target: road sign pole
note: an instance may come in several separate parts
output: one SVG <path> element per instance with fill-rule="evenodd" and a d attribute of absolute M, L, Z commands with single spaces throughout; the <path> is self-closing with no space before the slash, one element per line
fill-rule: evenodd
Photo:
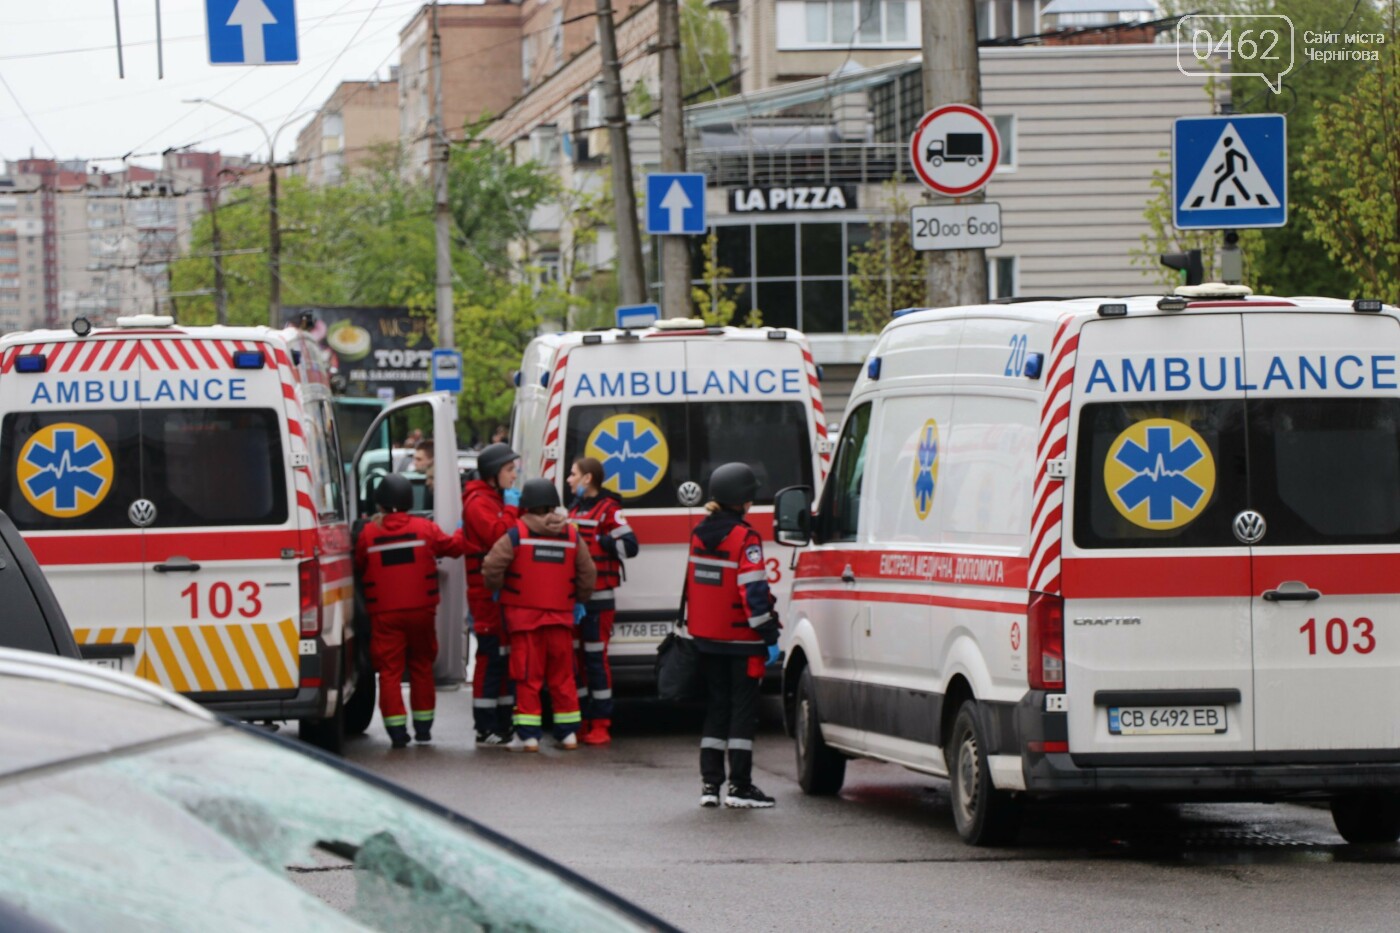
<path fill-rule="evenodd" d="M 658 0 L 658 46 L 660 62 L 661 100 L 661 168 L 663 172 L 676 173 L 685 171 L 685 147 L 680 62 L 680 24 L 677 0 Z M 689 248 L 686 238 L 671 234 L 661 239 L 662 302 L 663 316 L 668 319 L 688 317 L 691 313 L 690 282 L 691 277 Z M 678 203 L 667 204 L 661 206 L 670 213 L 670 233 L 677 234 L 684 226 L 684 208 Z M 672 187 L 672 192 L 679 192 L 680 188 Z"/>
<path fill-rule="evenodd" d="M 963 103 L 980 108 L 980 74 L 974 4 L 968 0 L 921 0 L 922 17 L 923 83 L 926 106 L 932 107 L 940 102 Z M 988 297 L 985 251 L 980 248 L 931 252 L 928 263 L 928 301 L 934 307 L 985 302 Z M 979 190 L 963 203 L 980 203 L 983 197 Z"/>

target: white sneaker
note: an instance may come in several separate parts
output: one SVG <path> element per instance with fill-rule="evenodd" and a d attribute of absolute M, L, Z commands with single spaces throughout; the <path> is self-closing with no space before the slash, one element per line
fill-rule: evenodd
<path fill-rule="evenodd" d="M 576 734 L 572 733 L 557 741 L 558 747 L 567 750 L 576 750 L 579 746 L 578 738 Z"/>
<path fill-rule="evenodd" d="M 536 738 L 530 738 L 522 739 L 517 734 L 506 747 L 511 751 L 520 752 L 539 752 L 539 740 Z"/>

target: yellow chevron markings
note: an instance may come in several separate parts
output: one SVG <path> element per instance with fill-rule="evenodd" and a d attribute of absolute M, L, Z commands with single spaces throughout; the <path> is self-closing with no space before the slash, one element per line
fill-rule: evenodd
<path fill-rule="evenodd" d="M 75 640 L 82 645 L 133 644 L 136 649 L 135 675 L 183 693 L 293 689 L 299 684 L 299 630 L 294 620 L 289 618 L 276 622 L 174 626 L 143 629 L 139 627 L 107 627 L 74 629 Z M 353 592 L 353 588 L 345 587 L 345 596 Z"/>

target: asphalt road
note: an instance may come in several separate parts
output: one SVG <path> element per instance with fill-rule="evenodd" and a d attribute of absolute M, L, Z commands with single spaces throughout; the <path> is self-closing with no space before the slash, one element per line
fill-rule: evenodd
<path fill-rule="evenodd" d="M 538 756 L 473 747 L 468 691 L 440 692 L 435 745 L 392 751 L 377 719 L 367 736 L 350 742 L 345 757 L 499 830 L 689 931 L 932 930 L 1156 931 L 1165 930 L 1393 930 L 1400 926 L 1400 845 L 1352 847 L 1340 840 L 1325 809 L 1293 805 L 1219 805 L 1044 808 L 1032 811 L 1017 847 L 991 850 L 967 847 L 953 828 L 946 783 L 888 765 L 852 761 L 840 798 L 806 798 L 797 785 L 791 741 L 783 736 L 776 699 L 769 703 L 756 747 L 755 782 L 778 801 L 767 812 L 698 808 L 698 713 L 643 700 L 621 701 L 612 746 L 567 752 L 546 745 Z"/>

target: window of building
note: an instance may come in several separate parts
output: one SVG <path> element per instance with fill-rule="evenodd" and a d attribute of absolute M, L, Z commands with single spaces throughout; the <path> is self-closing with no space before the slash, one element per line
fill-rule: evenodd
<path fill-rule="evenodd" d="M 977 33 L 979 40 L 992 39 L 1004 39 L 1038 34 L 1040 30 L 1037 0 L 979 0 L 977 7 Z"/>
<path fill-rule="evenodd" d="M 987 259 L 989 298 L 994 299 L 1014 297 L 1017 293 L 1017 259 L 1013 256 L 1000 256 Z"/>
<path fill-rule="evenodd" d="M 555 68 L 562 64 L 564 47 L 563 18 L 563 7 L 557 7 L 553 12 L 552 27 L 552 44 Z"/>
<path fill-rule="evenodd" d="M 1000 142 L 1001 147 L 998 168 L 999 172 L 1015 171 L 1017 146 L 1016 135 L 1016 120 L 1013 115 L 1001 114 L 992 117 Z"/>
<path fill-rule="evenodd" d="M 846 309 L 850 300 L 847 271 L 849 253 L 868 239 L 868 223 L 833 215 L 825 219 L 760 224 L 748 223 L 717 224 L 713 229 L 717 239 L 717 263 L 727 274 L 712 283 L 696 277 L 691 284 L 702 291 L 714 287 L 714 298 L 735 301 L 734 323 L 739 323 L 755 307 L 761 312 L 763 325 L 796 328 L 808 333 L 843 333 L 846 329 Z M 703 238 L 691 239 L 691 269 L 697 275 L 704 270 Z M 653 243 L 652 256 L 659 255 L 660 245 Z M 648 269 L 654 280 L 660 276 L 654 267 Z M 661 283 L 653 282 L 659 294 Z"/>
<path fill-rule="evenodd" d="M 913 0 L 778 0 L 778 49 L 783 50 L 828 47 L 863 47 L 874 46 L 915 47 L 919 41 L 919 7 Z"/>
<path fill-rule="evenodd" d="M 527 88 L 530 84 L 534 69 L 534 36 L 526 35 L 523 39 L 521 47 L 522 80 Z"/>

